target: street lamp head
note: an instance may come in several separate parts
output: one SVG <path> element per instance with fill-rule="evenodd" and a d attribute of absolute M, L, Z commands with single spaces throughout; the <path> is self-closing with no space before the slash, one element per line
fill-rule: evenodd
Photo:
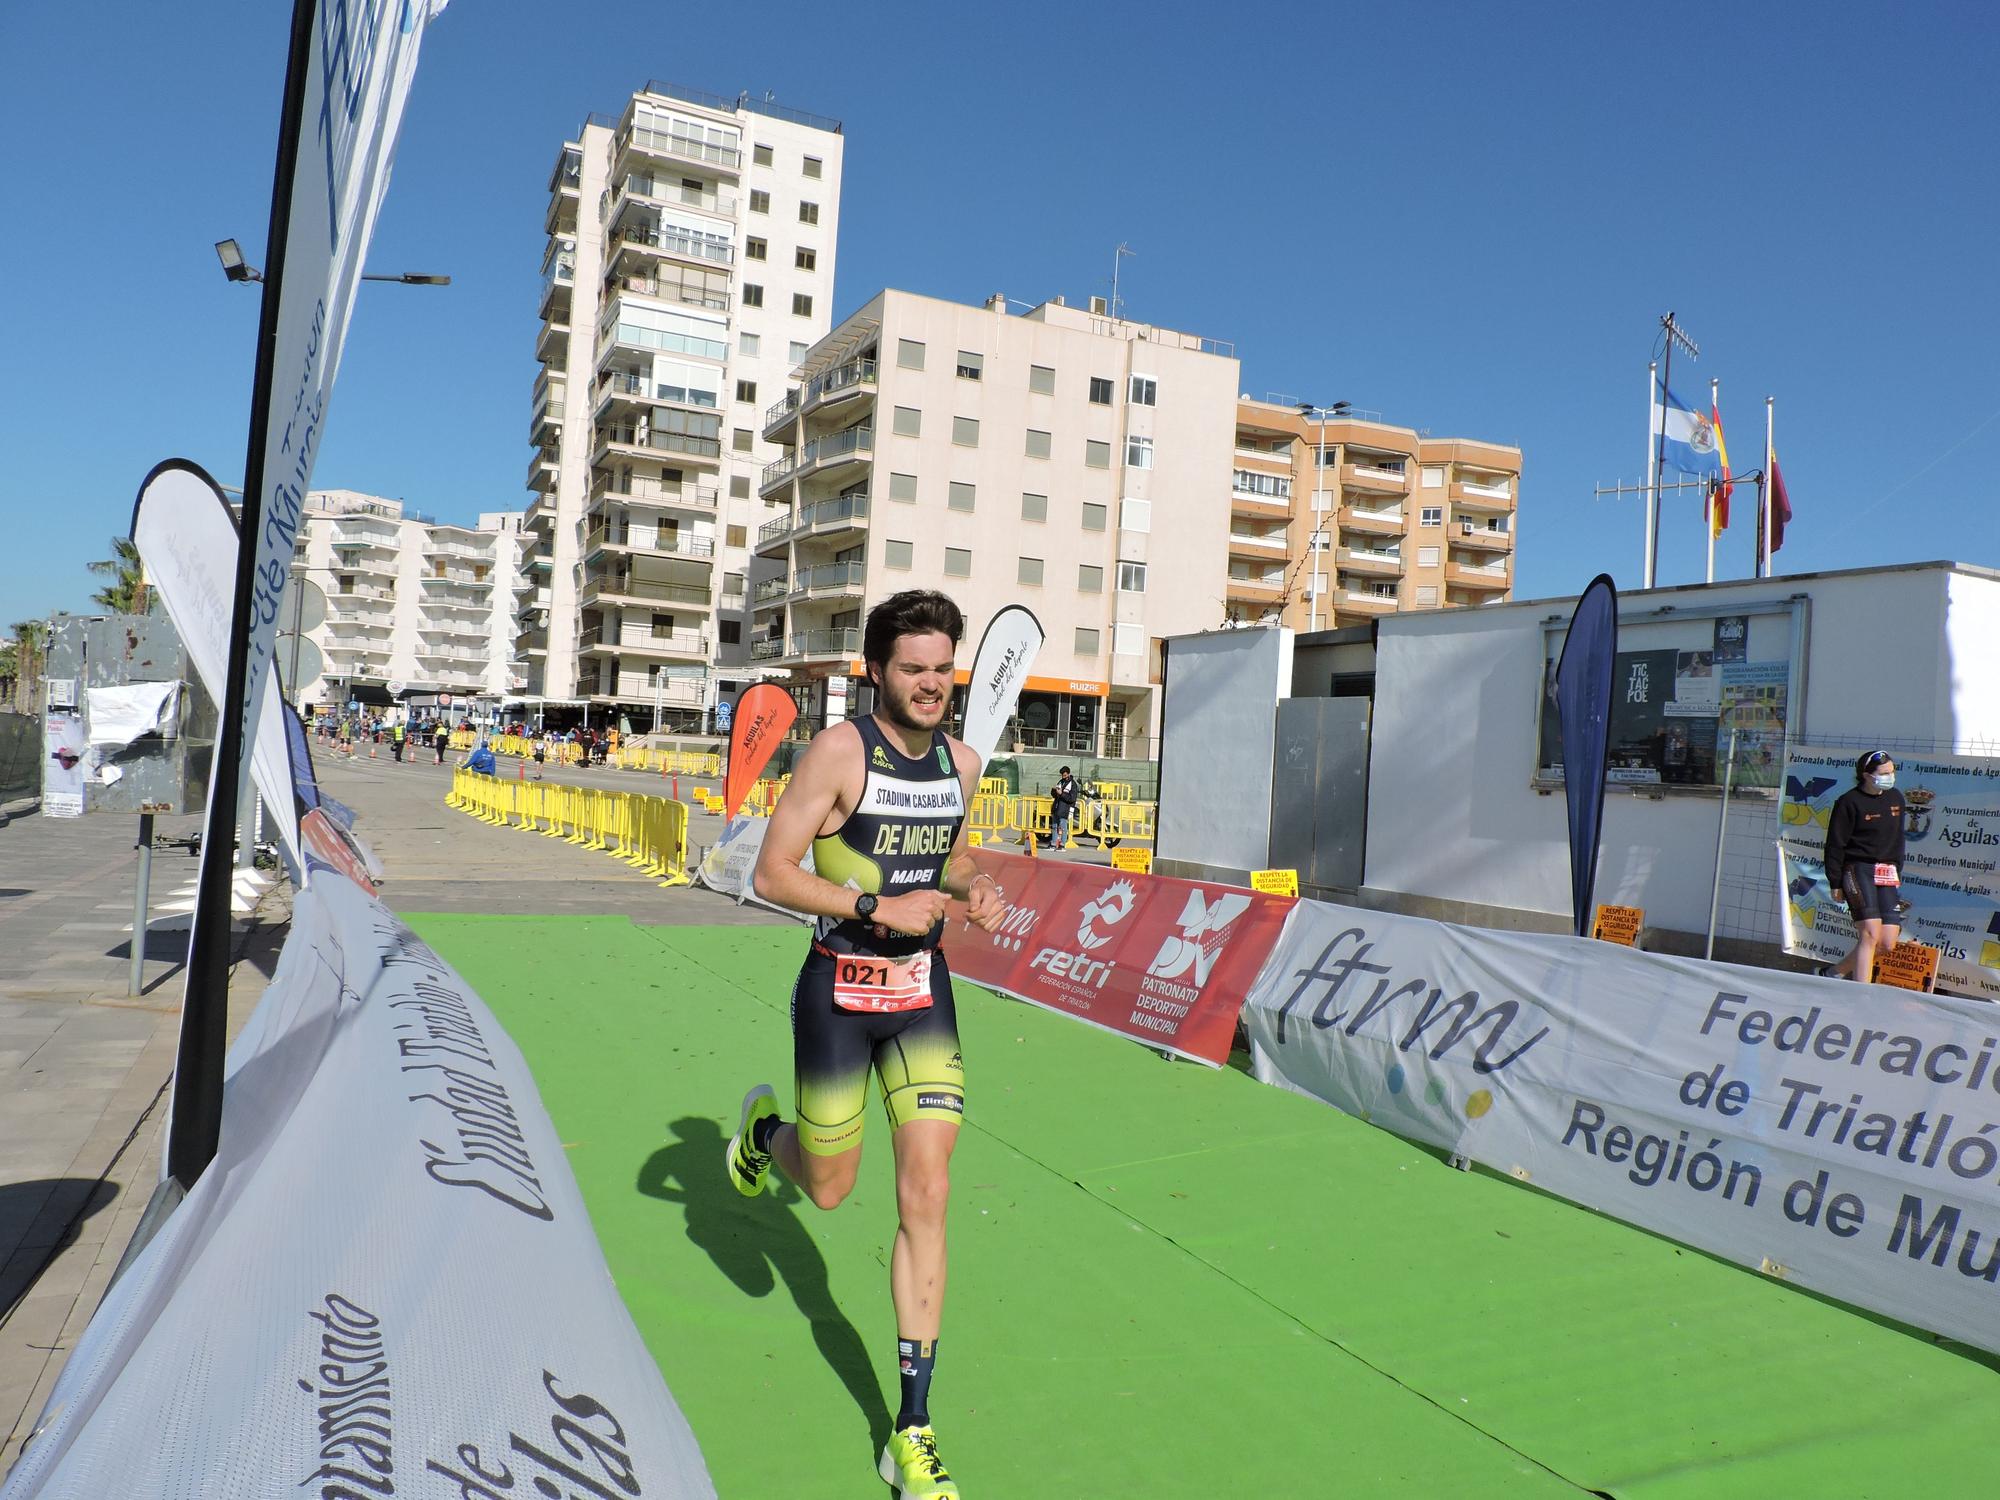
<path fill-rule="evenodd" d="M 238 243 L 232 238 L 215 243 L 215 249 L 228 280 L 234 282 L 262 280 L 261 273 L 245 261 Z"/>

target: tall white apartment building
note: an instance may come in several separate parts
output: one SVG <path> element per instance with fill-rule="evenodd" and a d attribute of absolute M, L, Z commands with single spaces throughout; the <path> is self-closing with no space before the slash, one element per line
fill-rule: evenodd
<path fill-rule="evenodd" d="M 352 701 L 379 708 L 400 702 L 423 708 L 439 697 L 501 699 L 519 694 L 526 680 L 513 656 L 518 587 L 524 586 L 522 514 L 515 512 L 482 513 L 473 527 L 442 523 L 406 510 L 401 501 L 334 489 L 309 493 L 291 576 L 317 584 L 327 598 L 326 621 L 302 633 L 321 653 L 322 670 L 304 680 L 296 702 L 339 708 Z M 278 662 L 288 668 L 290 659 L 281 641 Z M 281 610 L 280 630 L 289 629 L 290 614 Z"/>
<path fill-rule="evenodd" d="M 760 102 L 649 83 L 615 120 L 594 115 L 562 150 L 551 180 L 531 435 L 530 580 L 518 624 L 529 695 L 605 707 L 651 725 L 657 704 L 664 723 L 687 727 L 754 675 L 749 665 L 751 541 L 766 513 L 757 493 L 759 473 L 780 451 L 760 434 L 761 412 L 830 323 L 844 138 L 838 122 Z"/>
<path fill-rule="evenodd" d="M 764 469 L 758 492 L 783 509 L 757 531 L 755 544 L 771 575 L 753 586 L 752 659 L 782 673 L 811 728 L 868 708 L 860 631 L 868 607 L 903 588 L 938 587 L 966 611 L 970 647 L 999 608 L 1021 602 L 1036 612 L 1047 638 L 1020 702 L 1015 738 L 1024 748 L 1146 757 L 1153 753 L 1159 713 L 1159 643 L 1165 636 L 1221 626 L 1227 615 L 1232 465 L 1239 369 L 1232 346 L 1051 301 L 1014 316 L 1001 296 L 977 307 L 886 289 L 835 328 L 800 362 L 796 387 L 764 414 L 763 437 L 784 451 Z"/>

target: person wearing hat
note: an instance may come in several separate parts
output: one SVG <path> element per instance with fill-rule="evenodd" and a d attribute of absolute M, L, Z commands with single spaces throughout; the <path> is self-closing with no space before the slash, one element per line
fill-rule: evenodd
<path fill-rule="evenodd" d="M 1894 951 L 1906 902 L 1902 899 L 1901 872 L 1905 856 L 1905 801 L 1895 786 L 1895 761 L 1886 751 L 1874 750 L 1858 758 L 1855 769 L 1856 785 L 1835 801 L 1829 818 L 1823 861 L 1829 885 L 1844 896 L 1858 934 L 1855 947 L 1831 972 L 1835 975 L 1870 983 L 1876 954 Z"/>

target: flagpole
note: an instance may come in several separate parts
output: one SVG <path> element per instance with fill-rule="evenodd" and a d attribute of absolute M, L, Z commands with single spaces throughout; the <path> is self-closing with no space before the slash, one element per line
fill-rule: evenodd
<path fill-rule="evenodd" d="M 1766 440 L 1764 460 L 1764 481 L 1762 486 L 1761 547 L 1763 566 L 1762 577 L 1772 577 L 1771 539 L 1772 535 L 1772 512 L 1775 498 L 1771 476 L 1774 462 L 1773 417 L 1774 397 L 1766 396 Z"/>
<path fill-rule="evenodd" d="M 1706 555 L 1706 582 L 1711 585 L 1715 580 L 1714 572 L 1716 523 L 1718 496 L 1715 480 L 1711 477 L 1706 510 L 1707 532 Z M 1711 413 L 1719 413 L 1719 379 L 1711 378 Z"/>
<path fill-rule="evenodd" d="M 1645 534 L 1642 574 L 1645 588 L 1653 588 L 1656 553 L 1656 538 L 1657 510 L 1656 455 L 1654 439 L 1655 409 L 1659 386 L 1659 364 L 1655 361 L 1649 364 L 1649 376 L 1646 469 Z"/>

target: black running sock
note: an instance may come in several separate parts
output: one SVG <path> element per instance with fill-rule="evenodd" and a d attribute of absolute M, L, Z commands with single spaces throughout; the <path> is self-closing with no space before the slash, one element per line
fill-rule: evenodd
<path fill-rule="evenodd" d="M 926 1342 L 898 1337 L 898 1362 L 901 1386 L 900 1408 L 894 1422 L 894 1430 L 900 1431 L 913 1426 L 929 1426 L 927 1405 L 928 1393 L 934 1369 L 937 1341 Z"/>
<path fill-rule="evenodd" d="M 777 1129 L 783 1122 L 781 1116 L 771 1115 L 762 1118 L 753 1125 L 751 1133 L 751 1146 L 759 1153 L 769 1155 L 771 1150 L 771 1141 Z"/>

